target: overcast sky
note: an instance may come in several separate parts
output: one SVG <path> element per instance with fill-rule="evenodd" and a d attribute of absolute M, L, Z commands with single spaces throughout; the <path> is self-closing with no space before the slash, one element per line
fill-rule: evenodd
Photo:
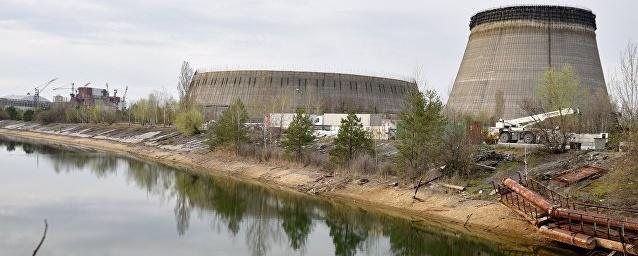
<path fill-rule="evenodd" d="M 67 90 L 52 91 L 52 87 L 69 87 L 71 82 L 82 84 L 89 82 L 102 88 L 108 81 L 111 89 L 129 87 L 129 98 L 135 99 L 162 88 L 174 94 L 181 61 L 186 60 L 201 69 L 280 69 L 340 72 L 408 78 L 419 68 L 430 86 L 445 96 L 456 75 L 469 34 L 469 19 L 475 13 L 484 9 L 518 3 L 571 5 L 591 9 L 597 16 L 599 49 L 605 73 L 616 68 L 620 52 L 628 41 L 638 41 L 638 16 L 634 15 L 638 1 L 473 1 L 454 1 L 320 0 L 274 0 L 254 1 L 232 0 L 195 1 L 157 0 L 152 1 L 120 0 L 99 1 L 91 0 L 0 0 L 0 94 L 23 94 L 54 77 L 60 78 L 42 94 L 47 98 Z"/>

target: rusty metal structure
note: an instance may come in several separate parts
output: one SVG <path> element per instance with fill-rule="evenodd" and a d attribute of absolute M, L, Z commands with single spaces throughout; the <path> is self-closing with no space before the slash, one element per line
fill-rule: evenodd
<path fill-rule="evenodd" d="M 560 68 L 568 64 L 574 69 L 579 78 L 582 87 L 589 89 L 592 94 L 608 99 L 607 92 L 599 55 L 596 38 L 596 16 L 592 11 L 578 8 L 561 6 L 531 5 L 533 6 L 515 6 L 492 9 L 480 12 L 471 17 L 469 39 L 447 105 L 448 113 L 508 119 L 526 116 L 520 107 L 521 101 L 527 99 L 536 100 L 539 83 L 544 72 L 551 67 Z"/>
<path fill-rule="evenodd" d="M 505 178 L 500 185 L 494 185 L 501 197 L 501 202 L 525 218 L 537 227 L 540 233 L 550 239 L 587 249 L 604 248 L 633 255 L 638 255 L 638 220 L 638 210 L 622 209 L 590 204 L 580 203 L 551 189 L 537 181 L 519 174 L 519 181 L 509 178 Z"/>
<path fill-rule="evenodd" d="M 108 90 L 99 88 L 89 87 L 77 87 L 77 93 L 70 93 L 70 102 L 77 105 L 77 106 L 86 107 L 86 108 L 98 105 L 105 107 L 114 108 L 118 109 L 121 102 L 121 98 L 114 95 L 110 96 Z"/>

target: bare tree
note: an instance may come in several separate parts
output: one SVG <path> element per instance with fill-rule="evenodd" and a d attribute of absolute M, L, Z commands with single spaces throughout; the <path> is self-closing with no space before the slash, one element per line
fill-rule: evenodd
<path fill-rule="evenodd" d="M 569 108 L 574 108 L 581 97 L 579 94 L 581 90 L 579 78 L 571 66 L 567 65 L 560 69 L 550 68 L 544 73 L 539 86 L 538 92 L 539 100 L 527 99 L 520 102 L 521 109 L 531 116 L 540 116 L 541 114 L 553 111 L 560 111 L 559 116 L 543 120 L 535 118 L 536 132 L 540 137 L 543 144 L 549 149 L 556 152 L 563 152 L 566 148 L 570 134 L 578 129 L 576 119 L 570 116 L 565 110 Z"/>
<path fill-rule="evenodd" d="M 189 62 L 185 61 L 183 61 L 180 72 L 180 75 L 177 87 L 179 95 L 180 104 L 186 104 L 188 101 L 188 92 L 190 88 L 194 73 L 194 71 Z"/>
<path fill-rule="evenodd" d="M 270 98 L 263 106 L 265 106 L 265 115 L 269 115 L 271 113 L 284 113 L 290 109 L 293 103 L 293 96 L 290 92 L 288 93 L 284 92 L 275 97 Z M 267 146 L 272 147 L 273 140 L 277 139 L 281 136 L 281 132 L 283 128 L 284 116 L 282 115 L 277 116 L 271 115 L 267 117 L 268 119 L 268 127 L 264 127 L 264 145 L 269 145 Z M 277 130 L 275 134 L 273 134 L 273 130 Z"/>
<path fill-rule="evenodd" d="M 620 123 L 626 128 L 633 130 L 638 124 L 638 45 L 630 41 L 622 52 L 620 58 L 620 78 L 613 76 L 610 80 L 611 87 L 613 88 L 613 94 L 619 106 L 618 105 L 621 115 Z"/>
<path fill-rule="evenodd" d="M 579 104 L 580 115 L 578 117 L 579 124 L 577 128 L 579 133 L 600 132 L 609 132 L 615 124 L 613 121 L 614 115 L 614 108 L 610 102 L 607 93 L 604 89 L 600 88 L 596 90 L 583 90 L 581 104 Z"/>
<path fill-rule="evenodd" d="M 426 91 L 427 89 L 427 81 L 424 74 L 422 65 L 418 65 L 414 68 L 412 76 L 412 82 L 417 84 L 417 87 L 419 91 Z"/>

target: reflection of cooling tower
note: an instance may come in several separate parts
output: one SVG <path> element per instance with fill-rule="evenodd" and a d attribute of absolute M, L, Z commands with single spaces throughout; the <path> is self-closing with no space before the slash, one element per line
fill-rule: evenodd
<path fill-rule="evenodd" d="M 469 39 L 447 106 L 452 113 L 462 113 L 477 116 L 492 117 L 496 115 L 497 93 L 504 99 L 503 118 L 513 118 L 525 115 L 520 107 L 520 101 L 527 98 L 534 99 L 537 93 L 539 82 L 544 71 L 551 67 L 560 68 L 567 64 L 571 65 L 578 75 L 583 88 L 591 88 L 592 92 L 601 93 L 607 99 L 607 94 L 597 46 L 595 16 L 591 11 L 572 7 L 550 6 L 515 6 L 488 10 L 478 13 L 471 18 Z"/>

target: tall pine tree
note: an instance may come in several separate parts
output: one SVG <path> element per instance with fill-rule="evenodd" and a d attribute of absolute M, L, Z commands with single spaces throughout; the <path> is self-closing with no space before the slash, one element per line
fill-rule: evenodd
<path fill-rule="evenodd" d="M 302 157 L 303 151 L 303 147 L 311 143 L 316 139 L 313 133 L 313 127 L 312 122 L 309 115 L 305 113 L 304 109 L 298 109 L 293 119 L 286 132 L 286 134 L 282 143 L 287 153 L 294 153 L 298 159 Z"/>
<path fill-rule="evenodd" d="M 407 170 L 414 174 L 421 175 L 429 168 L 441 162 L 443 138 L 446 120 L 442 113 L 443 104 L 434 90 L 427 90 L 423 92 L 414 90 L 408 97 L 408 101 L 403 112 L 400 115 L 400 120 L 397 126 L 397 138 L 399 143 L 397 147 L 399 154 L 399 169 Z"/>
<path fill-rule="evenodd" d="M 349 113 L 347 117 L 341 120 L 341 123 L 337 137 L 334 141 L 335 147 L 330 152 L 331 157 L 335 162 L 343 164 L 346 163 L 352 159 L 358 154 L 365 153 L 369 154 L 373 149 L 373 142 L 371 133 L 364 129 L 360 119 L 353 113 Z"/>

